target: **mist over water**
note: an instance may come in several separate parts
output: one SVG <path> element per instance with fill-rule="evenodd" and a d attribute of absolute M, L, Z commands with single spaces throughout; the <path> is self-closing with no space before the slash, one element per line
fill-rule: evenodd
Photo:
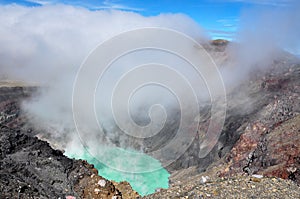
<path fill-rule="evenodd" d="M 92 164 L 93 164 L 98 171 L 99 175 L 109 180 L 112 180 L 118 182 L 126 181 L 129 182 L 133 189 L 143 196 L 149 194 L 154 193 L 157 188 L 168 188 L 168 179 L 170 175 L 164 168 L 161 168 L 161 163 L 157 160 L 140 152 L 139 158 L 135 155 L 136 151 L 128 150 L 106 147 L 99 147 L 97 151 L 98 157 L 95 157 L 92 155 L 85 149 L 82 146 L 81 149 L 76 149 L 72 148 L 64 153 L 69 157 L 77 159 L 83 159 Z M 137 172 L 145 170 L 145 171 L 155 167 L 160 169 L 154 171 L 148 172 Z M 105 162 L 109 160 L 111 164 L 109 167 L 101 162 L 102 160 Z M 136 172 L 125 172 L 128 171 L 132 171 L 132 168 L 136 168 Z M 124 158 L 115 158 L 121 155 Z"/>

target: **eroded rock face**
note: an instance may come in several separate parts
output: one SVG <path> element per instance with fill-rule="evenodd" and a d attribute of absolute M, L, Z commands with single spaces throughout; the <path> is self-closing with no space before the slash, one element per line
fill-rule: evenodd
<path fill-rule="evenodd" d="M 281 123 L 272 130 L 260 137 L 260 139 L 253 151 L 250 155 L 248 159 L 248 165 L 243 169 L 250 173 L 256 173 L 261 174 L 265 176 L 274 176 L 279 177 L 285 179 L 290 179 L 296 182 L 300 185 L 300 120 L 300 116 L 296 116 L 296 117 Z"/>
<path fill-rule="evenodd" d="M 251 79 L 228 93 L 227 100 L 227 112 L 224 126 L 220 137 L 217 144 L 209 154 L 204 158 L 199 158 L 199 143 L 197 138 L 186 153 L 182 155 L 179 159 L 168 168 L 172 173 L 171 180 L 171 184 L 177 181 L 184 175 L 194 175 L 205 171 L 221 162 L 222 168 L 216 172 L 221 176 L 260 173 L 270 176 L 275 176 L 293 179 L 298 182 L 299 158 L 298 144 L 300 135 L 296 127 L 285 134 L 280 135 L 283 139 L 279 142 L 270 137 L 275 130 L 277 128 L 296 117 L 300 114 L 300 64 L 291 59 L 282 57 L 278 61 L 274 61 L 272 66 L 266 71 L 253 75 Z M 208 111 L 202 109 L 201 118 L 199 133 L 207 128 L 210 115 Z M 271 154 L 278 154 L 275 159 Z M 277 168 L 273 169 L 275 163 Z M 293 140 L 288 139 L 293 136 Z M 272 145 L 278 145 L 277 148 Z"/>
<path fill-rule="evenodd" d="M 221 176 L 235 175 L 243 173 L 252 174 L 258 173 L 267 176 L 274 176 L 286 179 L 291 179 L 298 183 L 300 182 L 299 173 L 300 168 L 299 161 L 300 134 L 299 131 L 300 117 L 299 115 L 300 111 L 299 107 L 300 101 L 300 78 L 299 80 L 300 69 L 299 65 L 295 65 L 282 75 L 278 75 L 270 77 L 266 77 L 262 84 L 262 88 L 265 93 L 269 92 L 273 96 L 267 105 L 263 106 L 256 116 L 249 123 L 240 138 L 225 158 L 227 163 L 226 169 L 221 172 Z"/>

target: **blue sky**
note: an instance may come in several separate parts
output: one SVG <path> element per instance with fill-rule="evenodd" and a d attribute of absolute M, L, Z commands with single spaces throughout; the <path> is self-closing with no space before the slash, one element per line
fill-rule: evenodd
<path fill-rule="evenodd" d="M 269 9 L 278 8 L 287 8 L 294 0 L 88 0 L 84 1 L 76 0 L 18 0 L 14 1 L 6 0 L 0 0 L 0 4 L 17 4 L 25 6 L 40 6 L 52 4 L 65 4 L 83 7 L 91 10 L 108 9 L 114 9 L 135 12 L 139 13 L 145 16 L 150 16 L 157 15 L 161 13 L 183 13 L 191 17 L 210 33 L 213 38 L 222 38 L 231 39 L 236 31 L 238 27 L 240 15 L 245 10 L 253 8 L 271 8 Z"/>

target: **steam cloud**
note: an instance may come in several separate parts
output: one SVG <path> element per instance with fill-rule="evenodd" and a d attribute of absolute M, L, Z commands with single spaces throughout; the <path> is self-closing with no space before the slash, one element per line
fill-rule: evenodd
<path fill-rule="evenodd" d="M 0 60 L 1 58 L 0 68 L 3 78 L 23 80 L 38 83 L 43 88 L 37 98 L 24 104 L 24 109 L 39 126 L 44 126 L 49 127 L 53 137 L 58 139 L 69 138 L 63 141 L 70 140 L 69 133 L 70 129 L 74 130 L 74 126 L 72 116 L 71 101 L 72 87 L 77 70 L 83 61 L 94 48 L 102 42 L 122 32 L 138 28 L 147 27 L 157 27 L 170 28 L 183 32 L 192 37 L 198 40 L 207 40 L 206 34 L 193 20 L 186 16 L 181 14 L 162 14 L 158 16 L 150 17 L 144 17 L 136 13 L 117 11 L 90 11 L 85 9 L 62 5 L 35 7 L 31 8 L 18 6 L 0 6 Z M 83 101 L 87 96 L 82 96 Z M 112 73 L 111 78 L 115 75 Z"/>
<path fill-rule="evenodd" d="M 283 56 L 283 51 L 287 51 L 295 55 L 300 54 L 300 42 L 299 38 L 300 32 L 300 12 L 299 14 L 300 5 L 299 1 L 291 1 L 289 5 L 284 6 L 267 8 L 255 8 L 243 10 L 239 21 L 240 21 L 236 35 L 234 39 L 234 43 L 230 45 L 228 50 L 230 55 L 234 61 L 230 63 L 231 67 L 230 71 L 225 69 L 223 77 L 229 86 L 235 85 L 244 79 L 249 77 L 249 73 L 257 69 L 263 70 L 272 65 L 273 61 Z"/>
<path fill-rule="evenodd" d="M 88 54 L 100 43 L 119 33 L 137 28 L 150 27 L 161 27 L 174 29 L 182 32 L 203 43 L 208 40 L 206 33 L 190 18 L 181 14 L 163 14 L 152 17 L 145 17 L 135 13 L 118 11 L 90 11 L 85 9 L 62 5 L 35 7 L 31 8 L 11 5 L 0 7 L 0 71 L 3 78 L 23 80 L 30 82 L 35 82 L 42 86 L 39 96 L 34 100 L 24 103 L 24 110 L 32 116 L 34 121 L 41 126 L 51 127 L 52 136 L 63 141 L 68 141 L 72 149 L 72 139 L 74 128 L 71 103 L 72 85 L 78 68 Z M 270 64 L 275 59 L 282 48 L 290 50 L 299 50 L 300 43 L 298 37 L 300 33 L 300 23 L 299 2 L 294 7 L 287 10 L 257 10 L 247 11 L 243 14 L 239 31 L 235 43 L 229 46 L 229 51 L 232 61 L 226 63 L 221 72 L 227 86 L 238 85 L 250 73 L 253 68 L 262 68 Z M 154 101 L 160 100 L 162 95 L 159 91 L 154 97 L 148 98 L 142 95 L 134 99 L 138 108 L 132 112 L 137 114 L 137 110 L 141 110 L 141 114 L 146 114 L 143 104 L 147 107 Z M 116 131 L 113 126 L 107 125 L 107 131 Z M 187 71 L 193 79 L 193 71 Z M 175 102 L 166 100 L 165 104 Z M 83 100 L 83 107 L 85 96 L 81 96 Z M 140 123 L 145 122 L 142 118 Z M 150 90 L 152 94 L 156 93 Z"/>

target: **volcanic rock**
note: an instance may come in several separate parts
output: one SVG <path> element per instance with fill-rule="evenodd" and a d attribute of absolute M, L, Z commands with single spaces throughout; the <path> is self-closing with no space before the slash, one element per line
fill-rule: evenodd
<path fill-rule="evenodd" d="M 131 186 L 127 185 L 125 194 L 122 194 L 116 187 L 119 183 L 113 183 L 99 176 L 97 171 L 93 166 L 82 160 L 78 160 L 70 159 L 63 155 L 62 151 L 52 149 L 48 142 L 40 140 L 31 133 L 26 125 L 27 119 L 20 111 L 20 103 L 22 99 L 29 97 L 37 88 L 26 87 L 2 86 L 0 89 L 0 111 L 1 115 L 0 132 L 0 198 L 110 198 L 128 198 L 133 196 L 137 197 L 139 195 L 132 190 Z M 104 186 L 98 184 L 102 179 L 106 182 Z"/>

